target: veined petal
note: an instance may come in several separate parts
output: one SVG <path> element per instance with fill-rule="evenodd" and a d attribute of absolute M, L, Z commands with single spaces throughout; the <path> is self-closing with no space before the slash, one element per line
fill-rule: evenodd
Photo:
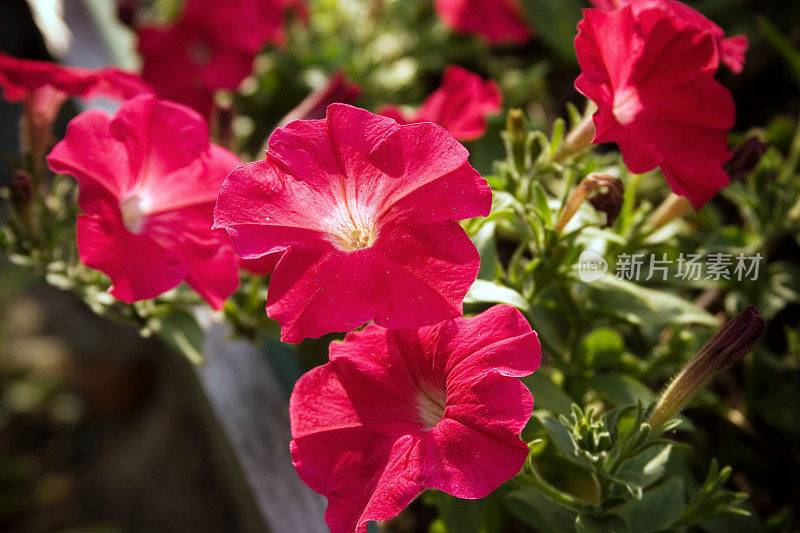
<path fill-rule="evenodd" d="M 272 134 L 266 159 L 235 169 L 223 183 L 215 210 L 215 228 L 223 228 L 230 234 L 236 252 L 247 261 L 278 253 L 282 254 L 271 278 L 267 312 L 281 324 L 283 340 L 296 342 L 305 337 L 351 329 L 371 320 L 388 327 L 409 327 L 432 323 L 460 314 L 463 297 L 477 274 L 479 258 L 476 250 L 455 220 L 488 214 L 491 206 L 491 191 L 485 181 L 467 163 L 468 153 L 445 129 L 430 123 L 400 126 L 395 121 L 343 104 L 331 104 L 325 120 L 298 120 Z"/>
<path fill-rule="evenodd" d="M 328 498 L 326 521 L 333 532 L 365 531 L 367 521 L 393 518 L 426 488 L 436 488 L 462 498 L 482 498 L 519 471 L 528 455 L 528 446 L 518 438 L 532 412 L 531 392 L 517 379 L 503 374 L 508 361 L 524 359 L 529 354 L 513 353 L 526 347 L 509 343 L 503 358 L 481 357 L 487 371 L 445 373 L 462 352 L 475 353 L 475 346 L 461 346 L 458 340 L 473 341 L 468 335 L 478 330 L 484 335 L 483 350 L 489 345 L 534 335 L 517 310 L 507 311 L 499 306 L 472 319 L 456 318 L 424 329 L 388 329 L 375 325 L 348 334 L 344 341 L 330 344 L 330 362 L 307 373 L 297 381 L 289 404 L 293 439 L 290 447 L 295 468 L 303 481 Z M 514 368 L 508 374 L 521 375 L 522 368 Z M 536 367 L 530 363 L 525 370 L 531 371 Z"/>

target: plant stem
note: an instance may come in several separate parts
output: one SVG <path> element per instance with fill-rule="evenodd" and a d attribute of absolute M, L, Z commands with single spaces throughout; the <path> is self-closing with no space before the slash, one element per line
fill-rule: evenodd
<path fill-rule="evenodd" d="M 521 476 L 524 484 L 534 487 L 546 496 L 554 501 L 577 511 L 581 511 L 588 505 L 568 494 L 554 487 L 545 481 L 540 475 L 529 458 Z"/>

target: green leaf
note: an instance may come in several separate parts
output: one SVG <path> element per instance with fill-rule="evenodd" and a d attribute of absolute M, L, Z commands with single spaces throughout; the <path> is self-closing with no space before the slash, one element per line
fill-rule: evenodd
<path fill-rule="evenodd" d="M 531 391 L 533 395 L 535 408 L 544 410 L 556 415 L 562 414 L 569 415 L 573 401 L 563 388 L 554 382 L 551 375 L 544 369 L 540 368 L 538 371 L 521 379 Z"/>
<path fill-rule="evenodd" d="M 685 494 L 683 480 L 678 477 L 672 477 L 657 487 L 645 492 L 641 500 L 632 500 L 618 508 L 618 512 L 628 520 L 632 533 L 645 533 L 664 529 L 680 516 L 685 504 Z"/>
<path fill-rule="evenodd" d="M 481 279 L 477 279 L 473 284 L 464 299 L 464 304 L 501 303 L 511 305 L 516 307 L 524 311 L 528 308 L 528 303 L 526 299 L 516 291 L 510 288 L 497 283 Z"/>
<path fill-rule="evenodd" d="M 622 406 L 636 403 L 641 401 L 643 405 L 649 405 L 655 398 L 655 394 L 645 385 L 631 376 L 622 374 L 610 373 L 595 376 L 587 379 L 588 386 L 595 390 L 604 400 L 608 401 L 617 406 Z"/>
<path fill-rule="evenodd" d="M 576 533 L 629 533 L 631 529 L 624 517 L 614 514 L 605 514 L 601 515 L 592 513 L 583 513 L 576 518 L 574 526 Z"/>
<path fill-rule="evenodd" d="M 718 323 L 714 316 L 691 302 L 669 293 L 644 287 L 637 284 L 608 275 L 584 285 L 588 290 L 592 304 L 597 310 L 613 314 L 632 324 L 660 329 L 669 324 L 699 324 L 717 327 Z"/>
<path fill-rule="evenodd" d="M 168 315 L 152 321 L 150 325 L 166 342 L 181 352 L 194 364 L 199 365 L 205 363 L 205 357 L 202 353 L 205 339 L 205 333 L 193 315 L 186 310 L 178 309 Z"/>
<path fill-rule="evenodd" d="M 619 484 L 633 497 L 638 500 L 642 498 L 643 492 L 643 477 L 641 473 L 632 471 L 621 471 L 614 475 L 608 475 L 607 473 L 608 478 Z"/>
<path fill-rule="evenodd" d="M 495 233 L 496 224 L 493 220 L 482 225 L 480 229 L 472 236 L 472 241 L 479 253 L 481 261 L 478 277 L 480 279 L 491 281 L 495 280 L 495 274 L 497 266 L 497 257 Z"/>
<path fill-rule="evenodd" d="M 432 491 L 426 494 L 426 501 L 436 506 L 439 516 L 430 526 L 429 533 L 500 533 L 502 526 L 502 515 L 498 499 L 492 495 L 482 499 L 474 500 L 460 499 L 439 491 Z"/>
<path fill-rule="evenodd" d="M 533 183 L 533 196 L 535 212 L 545 227 L 552 227 L 553 222 L 552 219 L 552 212 L 549 205 L 546 193 L 538 181 Z"/>
<path fill-rule="evenodd" d="M 569 429 L 562 424 L 560 420 L 546 415 L 534 415 L 542 422 L 550 437 L 551 441 L 562 454 L 568 459 L 576 464 L 586 468 L 591 468 L 591 462 L 579 454 L 577 445 L 573 439 Z"/>
<path fill-rule="evenodd" d="M 574 526 L 576 515 L 575 511 L 555 503 L 537 490 L 529 488 L 527 489 L 515 490 L 506 494 L 503 500 L 506 507 L 515 517 L 529 526 L 542 533 L 561 533 L 571 530 Z"/>
<path fill-rule="evenodd" d="M 638 472 L 641 476 L 642 487 L 646 488 L 658 482 L 665 473 L 667 464 L 671 455 L 672 445 L 666 445 L 664 446 L 656 446 L 650 447 L 638 455 L 626 461 L 620 470 L 625 471 Z"/>
<path fill-rule="evenodd" d="M 621 335 L 617 331 L 610 328 L 597 328 L 589 333 L 582 341 L 582 346 L 584 353 L 584 358 L 587 366 L 592 367 L 603 367 L 611 365 L 617 362 L 625 349 L 624 341 Z"/>

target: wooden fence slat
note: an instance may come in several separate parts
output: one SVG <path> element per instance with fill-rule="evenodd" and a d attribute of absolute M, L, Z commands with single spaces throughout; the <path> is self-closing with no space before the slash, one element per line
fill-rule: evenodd
<path fill-rule="evenodd" d="M 324 498 L 311 491 L 298 477 L 292 465 L 288 448 L 290 437 L 287 402 L 267 359 L 257 348 L 246 341 L 228 339 L 227 325 L 213 322 L 208 330 L 204 352 L 207 358 L 206 364 L 195 368 L 208 400 L 240 464 L 243 476 L 251 489 L 256 503 L 271 531 L 275 533 L 294 532 L 323 533 L 327 531 L 324 521 Z"/>

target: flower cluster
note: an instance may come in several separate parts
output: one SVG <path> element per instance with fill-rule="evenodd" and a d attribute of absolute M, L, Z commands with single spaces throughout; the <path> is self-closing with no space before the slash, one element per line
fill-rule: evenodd
<path fill-rule="evenodd" d="M 238 155 L 209 141 L 208 119 L 216 90 L 236 88 L 251 71 L 254 57 L 266 43 L 282 44 L 284 11 L 303 5 L 289 0 L 189 0 L 174 26 L 137 28 L 144 79 L 112 69 L 87 71 L 0 57 L 0 84 L 7 100 L 32 102 L 98 94 L 125 100 L 115 115 L 89 109 L 71 121 L 65 135 L 46 159 L 53 172 L 74 176 L 78 184 L 77 246 L 81 262 L 111 278 L 110 293 L 125 303 L 154 298 L 184 282 L 218 310 L 239 285 L 239 266 L 270 276 L 265 312 L 280 324 L 282 341 L 294 343 L 332 333 L 348 332 L 343 342 L 330 343 L 330 361 L 299 378 L 291 397 L 292 460 L 302 480 L 329 499 L 326 521 L 333 532 L 365 531 L 367 521 L 393 518 L 427 487 L 463 498 L 483 498 L 521 470 L 529 451 L 519 435 L 532 414 L 533 397 L 521 380 L 540 366 L 541 346 L 527 319 L 513 307 L 501 304 L 471 318 L 463 318 L 465 296 L 477 278 L 481 257 L 459 221 L 490 215 L 493 191 L 470 163 L 468 150 L 459 142 L 478 139 L 487 129 L 486 116 L 501 111 L 502 95 L 497 84 L 455 65 L 447 68 L 441 86 L 410 116 L 391 105 L 374 113 L 339 102 L 354 100 L 360 91 L 338 72 L 323 89 L 310 96 L 270 135 L 264 159 L 242 165 Z M 720 62 L 740 73 L 748 41 L 742 37 L 726 38 L 721 28 L 674 0 L 595 0 L 578 26 L 575 48 L 582 71 L 574 86 L 599 107 L 591 120 L 593 142 L 617 142 L 628 170 L 637 174 L 661 167 L 670 187 L 699 208 L 729 181 L 722 165 L 730 158 L 726 141 L 736 113 L 730 93 L 714 77 Z M 436 0 L 435 7 L 448 28 L 477 34 L 490 43 L 524 43 L 532 36 L 516 0 Z M 609 175 L 592 186 L 618 187 L 613 193 L 622 198 L 621 184 Z"/>
<path fill-rule="evenodd" d="M 302 8 L 304 4 L 283 0 L 231 0 L 224 2 L 213 0 L 188 0 L 180 18 L 175 24 L 167 27 L 144 26 L 137 29 L 139 48 L 144 60 L 143 78 L 151 83 L 160 97 L 176 101 L 192 107 L 207 116 L 211 111 L 214 94 L 218 89 L 235 89 L 251 72 L 255 56 L 266 43 L 283 44 L 285 37 L 283 26 L 284 12 L 290 8 Z"/>

